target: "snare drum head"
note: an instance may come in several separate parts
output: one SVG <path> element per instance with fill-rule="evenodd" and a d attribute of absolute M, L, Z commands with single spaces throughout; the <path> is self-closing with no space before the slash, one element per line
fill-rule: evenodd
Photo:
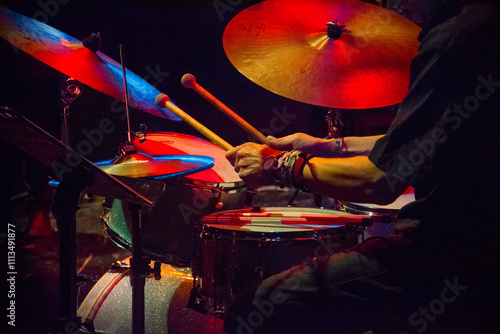
<path fill-rule="evenodd" d="M 180 155 L 184 154 L 191 155 L 197 155 L 208 156 L 214 158 L 214 165 L 212 169 L 189 175 L 188 178 L 204 181 L 217 182 L 243 182 L 235 171 L 233 167 L 225 157 L 225 150 L 214 144 L 206 140 L 196 137 L 183 134 L 164 132 L 152 132 L 146 134 L 146 141 L 142 144 L 137 137 L 134 141 L 138 152 L 153 155 L 173 154 Z"/>

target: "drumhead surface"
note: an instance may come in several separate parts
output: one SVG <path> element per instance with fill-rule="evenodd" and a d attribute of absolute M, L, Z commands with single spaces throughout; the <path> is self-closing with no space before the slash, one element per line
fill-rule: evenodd
<path fill-rule="evenodd" d="M 211 169 L 186 176 L 187 178 L 205 181 L 216 182 L 243 182 L 235 171 L 233 167 L 225 157 L 226 152 L 220 147 L 204 139 L 188 135 L 168 132 L 152 132 L 146 134 L 146 141 L 141 144 L 139 138 L 134 139 L 134 143 L 138 152 L 152 155 L 171 154 L 182 154 L 207 156 L 215 158 L 214 165 Z"/>
<path fill-rule="evenodd" d="M 240 239 L 266 239 L 270 240 L 311 239 L 320 238 L 343 232 L 349 228 L 355 230 L 357 227 L 355 223 L 346 224 L 341 221 L 342 217 L 355 217 L 344 212 L 324 209 L 308 208 L 290 208 L 270 207 L 268 208 L 246 209 L 232 210 L 214 213 L 210 215 L 202 217 L 202 229 L 204 234 L 220 237 Z M 363 219 L 359 218 L 359 228 Z"/>

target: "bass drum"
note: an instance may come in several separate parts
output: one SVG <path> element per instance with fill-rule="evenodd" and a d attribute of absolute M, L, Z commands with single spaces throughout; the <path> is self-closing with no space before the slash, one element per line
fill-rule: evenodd
<path fill-rule="evenodd" d="M 187 267 L 181 268 L 166 264 L 161 264 L 161 280 L 156 280 L 152 277 L 146 278 L 145 291 L 145 332 L 157 334 L 184 334 L 188 333 L 215 334 L 223 333 L 223 320 L 210 315 L 204 315 L 187 307 L 191 289 L 193 285 L 193 279 L 191 275 L 191 269 Z M 78 311 L 78 315 L 84 322 L 85 329 L 89 332 L 112 334 L 132 334 L 132 290 L 130 283 L 128 258 L 116 265 L 110 270 L 95 284 L 82 303 Z"/>
<path fill-rule="evenodd" d="M 142 211 L 142 230 L 143 252 L 148 255 L 154 260 L 181 266 L 188 266 L 194 249 L 194 225 L 201 217 L 215 212 L 219 210 L 228 210 L 242 208 L 248 205 L 247 193 L 243 182 L 225 157 L 225 151 L 218 146 L 200 138 L 182 134 L 164 132 L 148 133 L 144 143 L 137 139 L 134 142 L 138 152 L 153 155 L 173 154 L 178 155 L 195 155 L 208 156 L 214 158 L 214 166 L 210 169 L 186 176 L 166 179 L 166 189 L 153 209 L 146 206 Z M 104 203 L 101 218 L 106 233 L 110 239 L 120 246 L 130 250 L 131 244 L 131 238 L 128 221 L 125 216 L 121 201 L 107 198 Z"/>
<path fill-rule="evenodd" d="M 410 187 L 392 203 L 387 205 L 383 205 L 364 203 L 359 203 L 335 201 L 335 209 L 348 213 L 354 214 L 371 215 L 380 215 L 385 216 L 389 219 L 384 220 L 384 222 L 373 222 L 371 226 L 367 227 L 363 236 L 364 238 L 373 237 L 386 237 L 394 233 L 394 222 L 400 209 L 415 200 L 414 188 Z"/>

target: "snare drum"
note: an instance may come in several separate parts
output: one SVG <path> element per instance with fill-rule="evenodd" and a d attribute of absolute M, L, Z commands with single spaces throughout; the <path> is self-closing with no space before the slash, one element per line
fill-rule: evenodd
<path fill-rule="evenodd" d="M 203 217 L 200 224 L 199 243 L 200 254 L 193 259 L 193 275 L 200 278 L 198 291 L 205 303 L 207 312 L 223 314 L 228 304 L 245 288 L 255 284 L 272 275 L 281 272 L 294 266 L 315 259 L 322 260 L 338 250 L 355 245 L 362 230 L 360 225 L 337 225 L 332 215 L 345 214 L 337 211 L 320 209 L 296 208 L 260 208 L 258 212 L 248 209 L 220 212 Z"/>
<path fill-rule="evenodd" d="M 137 138 L 134 142 L 139 153 L 145 153 L 151 155 L 176 154 L 185 154 L 209 156 L 215 159 L 213 168 L 187 176 L 170 179 L 166 179 L 166 189 L 153 209 L 145 206 L 142 211 L 142 236 L 144 253 L 156 260 L 177 265 L 189 265 L 194 248 L 194 225 L 203 216 L 222 210 L 238 209 L 247 206 L 246 189 L 243 182 L 225 157 L 225 151 L 218 146 L 200 138 L 182 134 L 162 132 L 148 133 L 145 142 L 141 144 Z M 131 237 L 128 223 L 123 211 L 121 201 L 107 199 L 103 206 L 102 221 L 107 235 L 116 243 L 125 248 L 131 248 Z"/>
<path fill-rule="evenodd" d="M 164 334 L 208 333 L 213 334 L 224 333 L 222 320 L 211 315 L 204 315 L 186 306 L 193 286 L 193 280 L 190 267 L 181 268 L 166 264 L 161 264 L 161 280 L 156 280 L 152 277 L 147 277 L 145 287 L 145 327 L 146 333 Z M 132 334 L 132 288 L 130 284 L 130 270 L 128 263 L 129 259 L 125 259 L 120 265 L 115 265 L 95 284 L 79 307 L 78 314 L 86 324 L 92 323 L 95 330 L 88 333 Z"/>
<path fill-rule="evenodd" d="M 384 215 L 389 217 L 389 223 L 374 222 L 372 226 L 368 227 L 365 231 L 364 237 L 380 236 L 385 237 L 394 233 L 394 228 L 393 224 L 400 209 L 411 202 L 415 201 L 414 189 L 410 187 L 392 203 L 387 205 L 382 205 L 363 203 L 358 203 L 335 201 L 335 209 L 338 210 L 353 214 L 374 215 Z"/>

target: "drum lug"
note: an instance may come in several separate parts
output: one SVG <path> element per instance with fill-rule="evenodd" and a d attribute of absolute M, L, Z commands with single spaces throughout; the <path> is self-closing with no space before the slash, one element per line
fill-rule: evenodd
<path fill-rule="evenodd" d="M 191 290 L 189 299 L 187 305 L 187 307 L 196 311 L 202 314 L 207 314 L 206 302 L 205 301 L 198 287 L 193 287 Z"/>
<path fill-rule="evenodd" d="M 98 281 L 98 278 L 94 277 L 88 277 L 84 275 L 77 275 L 76 278 L 75 283 L 77 287 L 79 287 L 87 283 L 92 282 L 94 283 Z"/>
<path fill-rule="evenodd" d="M 124 263 L 120 261 L 121 262 L 116 261 L 118 262 L 113 263 L 109 271 L 112 273 L 122 273 L 130 269 L 130 265 Z"/>
<path fill-rule="evenodd" d="M 161 262 L 157 261 L 154 262 L 154 266 L 151 270 L 150 268 L 152 274 L 153 274 L 156 281 L 161 280 Z"/>

